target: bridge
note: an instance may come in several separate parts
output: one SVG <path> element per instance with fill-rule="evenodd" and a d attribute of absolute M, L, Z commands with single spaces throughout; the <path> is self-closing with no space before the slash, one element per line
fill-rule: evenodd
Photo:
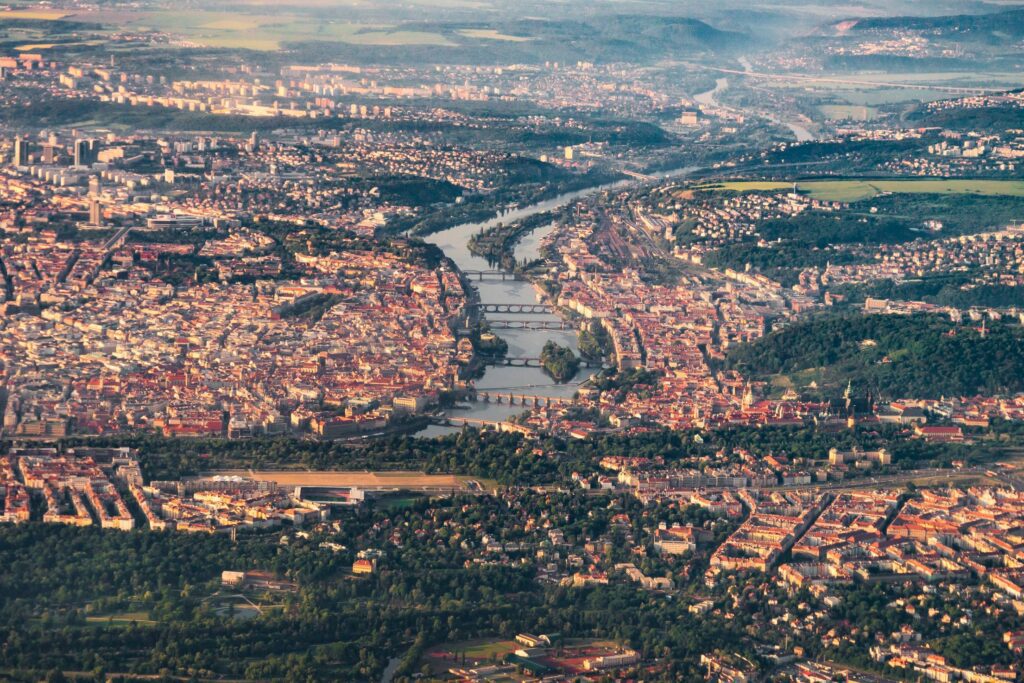
<path fill-rule="evenodd" d="M 117 231 L 102 247 L 103 251 L 108 252 L 113 250 L 122 246 L 127 238 L 129 233 L 132 229 L 132 226 L 125 226 Z"/>
<path fill-rule="evenodd" d="M 502 281 L 511 280 L 523 280 L 519 275 L 502 270 L 462 270 L 463 275 L 472 280 L 474 279 L 478 281 L 489 280 L 498 280 Z"/>
<path fill-rule="evenodd" d="M 486 359 L 485 364 L 495 366 L 528 367 L 542 367 L 543 364 L 540 358 L 530 357 L 509 357 L 505 357 Z M 600 368 L 604 365 L 599 361 L 593 361 L 582 357 L 578 359 L 581 366 L 588 368 Z"/>
<path fill-rule="evenodd" d="M 491 429 L 506 432 L 519 432 L 525 434 L 529 434 L 533 431 L 528 427 L 509 422 L 503 421 L 488 420 L 476 418 L 461 417 L 445 415 L 440 415 L 430 418 L 433 424 L 444 426 L 468 426 L 477 428 L 482 430 Z"/>
<path fill-rule="evenodd" d="M 640 181 L 647 182 L 657 180 L 656 176 L 647 175 L 639 172 L 626 169 L 621 169 L 620 171 L 622 174 Z"/>
<path fill-rule="evenodd" d="M 543 304 L 539 303 L 533 304 L 505 303 L 472 303 L 467 306 L 473 308 L 482 313 L 517 314 L 543 314 L 554 312 L 554 307 L 548 304 Z"/>
<path fill-rule="evenodd" d="M 511 392 L 483 391 L 477 391 L 475 395 L 469 395 L 470 400 L 501 404 L 541 407 L 549 407 L 561 405 L 571 405 L 575 403 L 575 398 L 554 397 L 528 394 L 519 394 Z"/>
<path fill-rule="evenodd" d="M 492 329 L 519 329 L 542 330 L 565 330 L 576 329 L 572 323 L 564 321 L 538 320 L 502 320 L 489 320 L 488 323 Z"/>

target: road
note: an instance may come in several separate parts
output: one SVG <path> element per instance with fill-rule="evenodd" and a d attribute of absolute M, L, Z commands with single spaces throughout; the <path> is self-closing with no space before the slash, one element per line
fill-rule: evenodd
<path fill-rule="evenodd" d="M 969 479 L 987 478 L 986 472 L 990 468 L 982 467 L 957 470 L 935 468 L 905 471 L 897 474 L 821 484 L 778 485 L 762 487 L 700 487 L 704 490 L 711 492 L 735 491 L 741 488 L 747 488 L 766 491 L 798 491 L 835 492 L 868 488 L 891 488 L 904 486 L 909 482 L 922 479 L 940 479 L 947 483 Z M 1021 488 L 1021 482 L 1014 482 L 1011 477 L 1003 475 L 995 478 L 1005 484 Z M 594 489 L 587 492 L 591 495 L 608 494 L 608 490 Z"/>
<path fill-rule="evenodd" d="M 738 70 L 719 67 L 703 67 L 716 72 L 772 80 L 789 81 L 793 80 L 820 83 L 831 83 L 847 85 L 874 87 L 884 87 L 936 91 L 967 95 L 1005 92 L 1006 88 L 971 88 L 952 86 L 939 86 L 928 84 L 892 82 L 888 81 L 866 80 L 825 76 L 816 76 L 796 74 L 775 74 L 753 71 L 752 69 Z"/>
<path fill-rule="evenodd" d="M 382 674 L 381 683 L 391 683 L 401 662 L 401 658 L 397 657 L 393 657 L 389 661 L 385 669 Z"/>

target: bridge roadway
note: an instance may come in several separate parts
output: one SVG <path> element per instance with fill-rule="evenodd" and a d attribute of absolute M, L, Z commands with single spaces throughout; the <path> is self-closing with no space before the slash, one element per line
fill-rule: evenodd
<path fill-rule="evenodd" d="M 516 274 L 502 270 L 461 270 L 463 275 L 472 280 L 474 279 L 479 281 L 486 280 L 498 280 L 502 281 L 511 280 L 522 280 L 523 278 Z"/>
<path fill-rule="evenodd" d="M 503 303 L 471 303 L 466 306 L 469 308 L 473 308 L 482 313 L 517 314 L 546 314 L 554 312 L 554 307 L 549 304 L 535 303 L 537 304 Z"/>
<path fill-rule="evenodd" d="M 117 231 L 103 246 L 102 249 L 107 252 L 122 246 L 133 226 L 125 226 Z"/>
<path fill-rule="evenodd" d="M 639 172 L 626 169 L 619 169 L 622 174 L 637 180 L 645 182 L 650 182 L 658 179 L 654 176 L 648 175 Z"/>
<path fill-rule="evenodd" d="M 575 325 L 570 322 L 562 320 L 555 321 L 549 320 L 520 320 L 516 319 L 508 320 L 498 320 L 488 320 L 489 326 L 493 329 L 520 329 L 543 330 L 566 330 L 575 329 Z"/>
<path fill-rule="evenodd" d="M 571 405 L 575 403 L 575 398 L 557 397 L 509 392 L 479 390 L 467 398 L 472 401 L 494 402 L 499 404 L 506 402 L 510 405 L 517 405 L 540 407 L 547 407 L 559 405 Z"/>
<path fill-rule="evenodd" d="M 507 432 L 517 432 L 528 434 L 532 432 L 530 428 L 510 422 L 443 415 L 432 417 L 431 422 L 436 425 L 445 426 L 466 426 L 475 427 L 482 430 L 491 429 Z"/>
<path fill-rule="evenodd" d="M 528 367 L 542 367 L 543 364 L 540 358 L 532 357 L 505 357 L 486 359 L 484 364 L 495 366 Z M 580 357 L 578 359 L 581 366 L 588 368 L 599 368 L 603 367 L 603 363 Z"/>

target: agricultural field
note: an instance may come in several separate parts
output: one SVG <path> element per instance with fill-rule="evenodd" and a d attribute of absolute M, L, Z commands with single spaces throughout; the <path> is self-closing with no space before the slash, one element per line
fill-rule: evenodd
<path fill-rule="evenodd" d="M 15 46 L 15 50 L 21 52 L 32 52 L 57 48 L 80 46 L 98 46 L 104 44 L 105 41 L 99 40 L 89 40 L 87 41 L 57 42 L 32 43 Z"/>
<path fill-rule="evenodd" d="M 901 194 L 968 194 L 986 196 L 1001 196 L 1024 197 L 1024 181 L 1014 180 L 963 180 L 959 179 L 867 180 L 828 180 L 797 182 L 798 190 L 820 200 L 827 201 L 853 202 L 874 197 L 884 193 Z M 701 187 L 700 189 L 711 189 L 741 192 L 786 190 L 794 187 L 792 182 L 735 181 Z"/>
<path fill-rule="evenodd" d="M 58 17 L 50 19 L 20 17 L 18 12 L 0 12 L 0 41 L 5 42 L 5 47 L 20 51 L 34 51 L 66 46 L 87 45 L 99 45 L 105 41 L 107 32 L 101 29 L 80 29 L 78 25 L 57 21 Z"/>
<path fill-rule="evenodd" d="M 166 11 L 124 11 L 101 10 L 76 12 L 65 15 L 69 19 L 88 22 L 96 22 L 123 29 L 152 30 L 176 35 L 190 42 L 213 48 L 243 48 L 261 51 L 274 51 L 289 42 L 321 41 L 383 46 L 420 45 L 448 46 L 452 44 L 442 35 L 430 32 L 401 29 L 392 25 L 354 23 L 345 21 L 315 20 L 300 14 L 258 14 L 200 11 L 185 13 Z"/>
<path fill-rule="evenodd" d="M 512 42 L 527 42 L 533 39 L 528 37 L 503 34 L 493 29 L 464 29 L 457 32 L 466 37 L 480 39 L 494 40 Z"/>
<path fill-rule="evenodd" d="M 817 108 L 828 118 L 834 120 L 846 120 L 867 121 L 874 120 L 878 115 L 878 110 L 872 107 L 852 105 L 822 105 Z"/>
<path fill-rule="evenodd" d="M 1024 83 L 1024 77 L 1020 73 L 1006 72 L 887 72 L 883 74 L 873 73 L 825 73 L 815 77 L 786 79 L 782 74 L 769 81 L 771 87 L 783 90 L 806 90 L 816 95 L 827 94 L 839 102 L 846 101 L 849 105 L 873 107 L 884 105 L 935 101 L 949 98 L 952 94 L 948 88 L 967 87 L 989 88 L 994 90 L 1020 88 Z"/>
<path fill-rule="evenodd" d="M 865 89 L 837 89 L 833 94 L 854 106 L 879 106 L 910 103 L 923 103 L 947 99 L 951 96 L 947 90 L 914 88 L 880 88 Z"/>
<path fill-rule="evenodd" d="M 8 10 L 0 9 L 0 21 L 6 20 L 30 20 L 45 21 L 58 20 L 68 16 L 68 12 L 47 9 L 33 10 L 20 9 L 14 10 L 6 9 Z"/>

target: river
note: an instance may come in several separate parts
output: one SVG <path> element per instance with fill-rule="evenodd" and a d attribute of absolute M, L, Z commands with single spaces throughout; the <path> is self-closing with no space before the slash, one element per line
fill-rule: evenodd
<path fill-rule="evenodd" d="M 501 223 L 507 224 L 543 212 L 561 208 L 578 199 L 607 190 L 631 187 L 640 184 L 634 180 L 625 180 L 568 193 L 532 205 L 512 210 L 487 221 L 464 224 L 422 237 L 425 241 L 436 245 L 462 270 L 493 270 L 495 266 L 470 252 L 468 242 L 473 235 Z M 539 368 L 489 366 L 475 384 L 479 390 L 507 390 L 519 393 L 555 397 L 571 397 L 582 383 L 596 373 L 596 369 L 582 368 L 573 380 L 563 384 L 557 383 Z M 579 353 L 576 330 L 544 330 L 496 329 L 495 333 L 508 342 L 508 357 L 539 358 L 543 345 L 550 339 Z M 541 297 L 530 282 L 510 279 L 474 281 L 481 303 L 533 304 L 541 301 Z M 461 404 L 447 411 L 452 416 L 491 420 L 505 420 L 526 410 L 523 406 L 481 402 Z M 542 225 L 521 239 L 515 250 L 516 258 L 535 258 L 539 256 L 539 240 L 553 230 L 553 225 Z M 487 320 L 519 319 L 559 321 L 559 317 L 553 314 L 532 315 L 487 313 Z M 436 436 L 458 431 L 458 427 L 431 425 L 418 433 L 422 436 Z M 656 174 L 658 178 L 681 177 L 692 173 L 696 168 L 688 167 Z"/>
<path fill-rule="evenodd" d="M 705 106 L 720 106 L 716 98 L 718 94 L 728 88 L 728 78 L 723 77 L 716 79 L 715 88 L 694 96 L 694 101 Z"/>
<path fill-rule="evenodd" d="M 790 130 L 798 142 L 804 142 L 816 139 L 815 134 L 805 126 L 803 121 L 790 116 L 784 119 L 778 117 L 768 112 L 757 112 L 757 114 L 779 125 L 784 126 Z M 729 82 L 727 78 L 723 77 L 717 79 L 714 88 L 694 96 L 693 100 L 702 106 L 723 107 L 717 100 L 717 95 L 729 88 Z M 750 71 L 749 61 L 744 63 L 745 70 Z"/>

